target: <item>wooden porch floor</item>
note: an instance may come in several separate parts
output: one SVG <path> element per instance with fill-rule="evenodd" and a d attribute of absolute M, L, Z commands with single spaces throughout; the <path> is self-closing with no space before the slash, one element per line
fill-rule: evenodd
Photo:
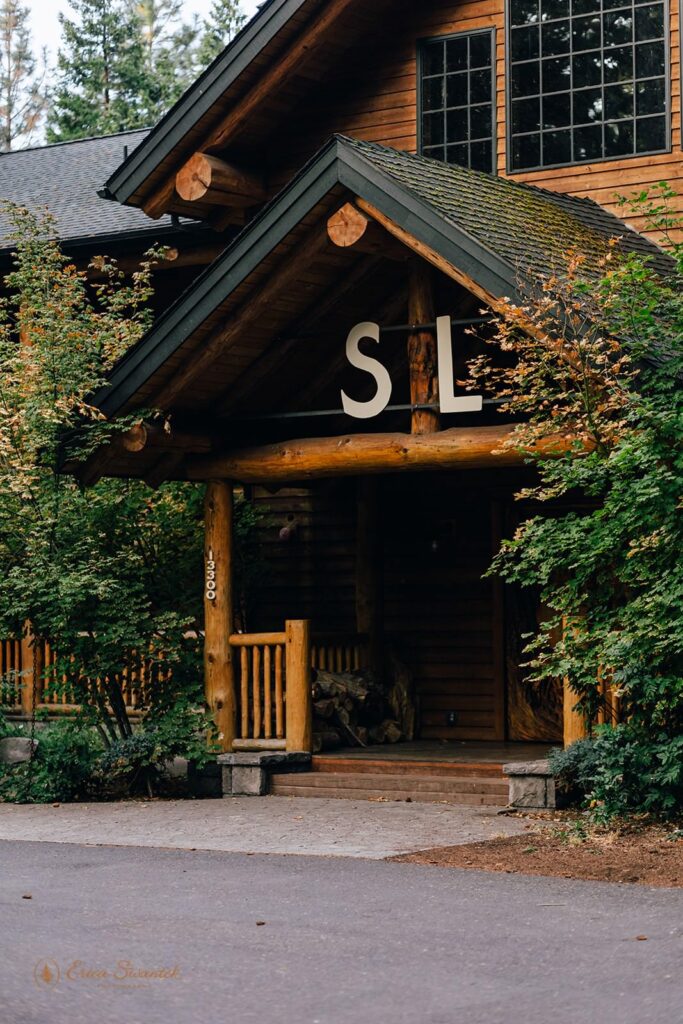
<path fill-rule="evenodd" d="M 388 745 L 380 745 L 325 752 L 322 756 L 326 760 L 392 761 L 399 762 L 430 762 L 472 764 L 499 764 L 511 761 L 535 760 L 545 758 L 552 749 L 551 745 L 539 743 L 511 742 L 445 741 L 432 741 L 426 740 Z"/>

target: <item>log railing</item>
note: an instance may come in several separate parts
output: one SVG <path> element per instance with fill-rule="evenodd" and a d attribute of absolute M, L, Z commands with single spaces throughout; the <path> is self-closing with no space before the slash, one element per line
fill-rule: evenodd
<path fill-rule="evenodd" d="M 337 634 L 322 635 L 314 634 L 312 639 L 311 650 L 311 666 L 315 669 L 331 672 L 357 672 L 363 665 L 364 655 L 367 642 L 365 638 L 358 634 L 345 635 Z"/>
<path fill-rule="evenodd" d="M 5 639 L 0 642 L 0 705 L 11 711 L 20 710 L 22 703 L 22 682 L 21 678 L 22 666 L 22 645 L 19 639 Z"/>
<path fill-rule="evenodd" d="M 30 715 L 34 709 L 53 714 L 73 713 L 79 709 L 75 671 L 64 671 L 64 664 L 48 642 L 37 640 L 28 633 L 20 639 L 13 638 L 0 640 L 0 706 L 12 714 Z M 121 690 L 127 712 L 132 717 L 140 715 L 149 702 L 150 688 L 170 677 L 171 669 L 155 658 L 133 652 L 112 679 Z M 106 700 L 109 678 L 93 680 L 87 677 L 79 679 L 78 687 L 97 688 Z"/>
<path fill-rule="evenodd" d="M 233 634 L 229 639 L 236 665 L 235 669 L 237 706 L 236 737 L 233 744 L 234 750 L 275 750 L 310 751 L 312 742 L 311 673 L 311 659 L 309 623 L 302 620 L 287 621 L 284 632 L 249 634 Z"/>

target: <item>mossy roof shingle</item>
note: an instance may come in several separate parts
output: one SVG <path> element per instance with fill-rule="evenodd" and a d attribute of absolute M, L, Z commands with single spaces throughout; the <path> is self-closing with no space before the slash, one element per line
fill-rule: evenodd
<path fill-rule="evenodd" d="M 664 274 L 672 268 L 671 258 L 659 247 L 592 200 L 555 193 L 509 179 L 446 164 L 379 145 L 343 137 L 343 141 L 378 169 L 430 205 L 443 217 L 507 263 L 517 273 L 534 277 L 563 269 L 569 250 L 575 250 L 587 256 L 586 269 L 598 272 L 598 263 L 605 254 L 609 238 L 619 238 L 618 248 L 625 252 L 633 251 L 649 256 Z"/>

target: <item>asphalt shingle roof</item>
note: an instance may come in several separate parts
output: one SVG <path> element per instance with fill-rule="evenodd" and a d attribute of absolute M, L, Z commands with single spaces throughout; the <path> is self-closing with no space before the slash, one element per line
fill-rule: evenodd
<path fill-rule="evenodd" d="M 625 252 L 633 251 L 650 256 L 662 274 L 669 272 L 673 265 L 671 258 L 659 247 L 592 200 L 555 193 L 506 178 L 498 177 L 395 150 L 381 145 L 343 137 L 343 142 L 424 202 L 429 203 L 441 216 L 506 262 L 517 273 L 532 277 L 562 270 L 569 249 L 574 249 L 585 254 L 588 259 L 584 269 L 598 271 L 598 261 L 605 255 L 608 238 L 621 238 L 618 247 Z"/>
<path fill-rule="evenodd" d="M 0 154 L 0 201 L 7 200 L 36 212 L 48 208 L 56 219 L 60 238 L 65 242 L 85 241 L 125 234 L 166 231 L 171 225 L 170 218 L 151 220 L 142 211 L 100 198 L 98 192 L 108 177 L 124 158 L 126 151 L 131 152 L 147 137 L 147 129 Z M 9 222 L 0 211 L 0 250 L 11 248 Z"/>

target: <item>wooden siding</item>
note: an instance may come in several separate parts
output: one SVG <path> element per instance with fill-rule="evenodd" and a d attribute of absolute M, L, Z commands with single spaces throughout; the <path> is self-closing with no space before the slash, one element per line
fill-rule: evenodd
<path fill-rule="evenodd" d="M 272 168 L 272 187 L 281 187 L 333 131 L 413 152 L 417 149 L 417 45 L 421 38 L 494 27 L 497 53 L 497 162 L 499 174 L 506 175 L 506 97 L 504 0 L 481 0 L 459 3 L 436 0 L 404 8 L 395 15 L 402 23 L 388 34 L 385 25 L 366 29 L 366 34 L 347 55 L 340 68 L 320 80 L 316 101 L 299 102 L 297 114 L 285 118 L 287 132 L 277 144 L 278 164 Z M 671 83 L 671 152 L 650 156 L 642 156 L 512 174 L 511 178 L 546 188 L 593 199 L 618 214 L 617 194 L 628 194 L 666 180 L 680 193 L 675 207 L 683 212 L 683 163 L 681 149 L 681 124 L 678 2 L 672 0 L 670 7 L 671 37 L 670 67 Z M 643 221 L 632 217 L 633 227 L 643 230 Z"/>
<path fill-rule="evenodd" d="M 419 704 L 421 737 L 426 738 L 496 740 L 504 736 L 504 646 L 502 606 L 497 599 L 495 582 L 481 579 L 490 562 L 494 541 L 494 506 L 489 489 L 462 480 L 454 474 L 425 474 L 413 479 L 399 475 L 381 479 L 380 501 L 383 542 L 384 625 L 386 642 L 414 675 Z M 282 489 L 273 495 L 258 487 L 253 496 L 262 513 L 260 536 L 266 569 L 258 600 L 246 628 L 266 631 L 291 616 L 311 618 L 313 632 L 347 634 L 355 630 L 355 482 L 339 481 L 315 490 Z M 291 539 L 280 539 L 281 529 L 295 526 Z M 447 713 L 455 712 L 455 725 L 448 725 Z"/>

